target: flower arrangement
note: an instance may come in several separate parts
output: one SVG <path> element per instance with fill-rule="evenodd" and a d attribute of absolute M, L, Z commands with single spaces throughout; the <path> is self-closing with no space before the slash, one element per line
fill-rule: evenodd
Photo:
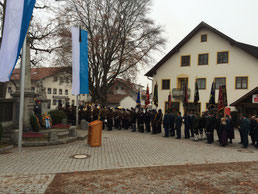
<path fill-rule="evenodd" d="M 51 117 L 49 114 L 45 113 L 43 116 L 43 124 L 46 129 L 50 128 L 52 126 L 52 122 Z"/>

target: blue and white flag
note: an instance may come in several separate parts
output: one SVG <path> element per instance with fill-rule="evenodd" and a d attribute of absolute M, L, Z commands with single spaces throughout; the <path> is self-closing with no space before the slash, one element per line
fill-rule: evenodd
<path fill-rule="evenodd" d="M 36 0 L 8 0 L 6 4 L 6 8 L 5 19 L 4 23 L 3 36 L 0 53 L 0 82 L 4 82 L 9 81 L 13 70 L 15 66 L 19 56 L 28 29 L 32 14 L 35 3 Z"/>
<path fill-rule="evenodd" d="M 139 88 L 137 95 L 137 99 L 136 102 L 139 106 L 141 103 L 141 93 Z"/>
<path fill-rule="evenodd" d="M 74 27 L 73 26 L 71 30 L 72 32 L 72 65 L 73 69 L 72 78 L 72 94 L 76 95 L 81 94 L 89 94 L 89 90 L 88 69 L 88 46 L 87 35 L 88 35 L 87 31 Z"/>

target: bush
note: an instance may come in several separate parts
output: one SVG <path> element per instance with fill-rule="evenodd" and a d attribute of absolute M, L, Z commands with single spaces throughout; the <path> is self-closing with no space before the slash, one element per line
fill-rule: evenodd
<path fill-rule="evenodd" d="M 0 121 L 0 141 L 2 139 L 3 131 L 3 127 Z"/>
<path fill-rule="evenodd" d="M 34 115 L 33 114 L 30 118 L 30 123 L 33 131 L 35 132 L 39 132 L 41 128 L 39 124 L 38 118 Z"/>
<path fill-rule="evenodd" d="M 52 119 L 52 125 L 61 124 L 63 119 L 67 119 L 67 116 L 64 111 L 58 110 L 54 110 L 52 111 L 51 111 L 47 114 L 51 114 L 50 115 Z"/>

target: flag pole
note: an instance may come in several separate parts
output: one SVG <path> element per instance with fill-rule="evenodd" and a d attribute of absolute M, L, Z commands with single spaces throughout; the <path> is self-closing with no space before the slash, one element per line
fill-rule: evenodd
<path fill-rule="evenodd" d="M 27 38 L 25 37 L 23 45 L 22 56 L 22 61 L 20 70 L 21 70 L 20 87 L 20 102 L 19 119 L 19 127 L 18 144 L 18 151 L 21 152 L 22 150 L 22 138 L 23 128 L 23 124 L 24 110 L 23 112 L 24 106 L 24 97 L 25 79 L 25 75 L 26 51 L 26 40 Z"/>
<path fill-rule="evenodd" d="M 78 127 L 79 119 L 79 112 L 78 114 L 79 110 L 79 105 L 78 107 L 79 101 L 79 95 L 76 95 L 76 127 Z"/>

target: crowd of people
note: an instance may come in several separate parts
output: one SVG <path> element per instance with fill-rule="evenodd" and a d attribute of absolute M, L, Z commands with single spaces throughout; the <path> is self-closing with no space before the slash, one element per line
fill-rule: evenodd
<path fill-rule="evenodd" d="M 83 119 L 89 122 L 96 120 L 100 120 L 103 121 L 103 131 L 106 127 L 110 132 L 113 128 L 120 130 L 124 129 L 126 130 L 130 129 L 134 132 L 138 131 L 142 133 L 145 132 L 155 134 L 161 133 L 163 127 L 165 133 L 164 137 L 175 137 L 177 140 L 182 138 L 181 132 L 183 128 L 183 134 L 185 139 L 189 139 L 192 137 L 194 141 L 199 141 L 206 140 L 208 144 L 214 143 L 214 136 L 217 135 L 219 144 L 222 146 L 227 146 L 228 144 L 232 144 L 232 141 L 235 137 L 235 127 L 237 127 L 241 138 L 241 143 L 243 148 L 247 148 L 249 144 L 248 139 L 249 134 L 251 138 L 251 144 L 257 148 L 258 148 L 258 118 L 253 115 L 250 119 L 245 116 L 247 115 L 242 115 L 240 119 L 240 123 L 236 126 L 233 125 L 232 118 L 228 115 L 224 116 L 223 114 L 216 114 L 212 111 L 203 112 L 201 116 L 197 113 L 194 114 L 192 111 L 187 112 L 182 117 L 180 112 L 175 112 L 167 110 L 163 116 L 162 110 L 135 108 L 128 109 L 120 108 L 114 108 L 98 107 L 96 104 L 94 107 L 88 106 L 85 109 L 82 105 L 79 109 L 79 121 Z M 75 124 L 75 108 L 67 107 L 63 109 L 66 113 L 68 117 L 68 122 Z"/>

